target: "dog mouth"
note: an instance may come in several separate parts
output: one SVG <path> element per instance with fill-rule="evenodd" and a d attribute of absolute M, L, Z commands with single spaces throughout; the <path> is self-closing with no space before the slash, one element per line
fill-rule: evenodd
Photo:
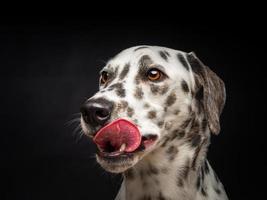
<path fill-rule="evenodd" d="M 144 136 L 141 136 L 140 132 L 137 126 L 131 122 L 127 120 L 123 119 L 118 119 L 108 124 L 99 130 L 96 134 L 93 139 L 94 143 L 97 145 L 98 149 L 97 155 L 101 158 L 111 161 L 118 161 L 132 158 L 136 154 L 144 151 L 155 143 L 157 136 L 152 134 Z"/>

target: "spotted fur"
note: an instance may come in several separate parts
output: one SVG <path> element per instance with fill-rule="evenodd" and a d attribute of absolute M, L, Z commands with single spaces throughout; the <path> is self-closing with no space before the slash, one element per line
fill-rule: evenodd
<path fill-rule="evenodd" d="M 194 53 L 187 53 L 163 47 L 145 45 L 130 48 L 123 51 L 110 60 L 103 69 L 110 73 L 110 79 L 104 85 L 100 85 L 100 90 L 88 100 L 103 100 L 112 102 L 113 106 L 109 122 L 119 118 L 124 118 L 135 123 L 138 127 L 142 136 L 154 135 L 158 138 L 152 146 L 137 153 L 133 153 L 130 157 L 115 162 L 111 160 L 106 161 L 97 156 L 97 161 L 105 170 L 115 173 L 123 173 L 124 179 L 116 200 L 202 200 L 226 200 L 227 196 L 219 179 L 206 159 L 207 148 L 210 142 L 211 133 L 218 134 L 220 130 L 219 118 L 225 102 L 225 92 L 224 85 L 221 79 L 198 59 Z M 147 71 L 153 67 L 162 70 L 162 79 L 158 81 L 150 81 L 147 77 Z M 81 124 L 85 134 L 92 135 L 95 130 L 102 127 L 93 127 L 81 118 Z"/>
<path fill-rule="evenodd" d="M 130 66 L 128 62 L 126 65 L 125 63 L 124 69 L 123 67 L 122 71 L 119 76 L 119 79 L 122 80 L 126 77 L 129 71 Z"/>

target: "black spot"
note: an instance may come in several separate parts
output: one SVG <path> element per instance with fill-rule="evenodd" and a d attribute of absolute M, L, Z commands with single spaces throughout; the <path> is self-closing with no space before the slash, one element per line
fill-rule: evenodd
<path fill-rule="evenodd" d="M 183 167 L 182 166 L 181 175 L 183 179 L 187 179 L 189 174 L 190 168 L 190 159 L 187 159 L 187 160 Z"/>
<path fill-rule="evenodd" d="M 164 123 L 164 121 L 159 121 L 158 124 L 159 127 L 162 128 Z"/>
<path fill-rule="evenodd" d="M 168 106 L 170 106 L 174 104 L 176 100 L 176 94 L 175 93 L 171 93 L 167 98 L 165 104 Z"/>
<path fill-rule="evenodd" d="M 190 133 L 191 135 L 195 133 L 196 134 L 200 133 L 199 132 L 200 126 L 200 124 L 197 118 L 192 116 L 191 125 Z"/>
<path fill-rule="evenodd" d="M 176 139 L 174 138 L 178 139 L 178 140 L 183 138 L 185 134 L 185 131 L 183 130 L 176 129 L 174 130 L 173 130 L 171 139 Z"/>
<path fill-rule="evenodd" d="M 193 157 L 192 166 L 193 170 L 197 169 L 196 168 L 196 161 L 198 157 L 200 150 L 200 146 L 198 146 L 194 153 Z"/>
<path fill-rule="evenodd" d="M 170 56 L 170 55 L 168 51 L 164 50 L 164 52 L 169 58 Z"/>
<path fill-rule="evenodd" d="M 147 115 L 147 116 L 149 119 L 153 119 L 156 118 L 156 111 L 149 111 Z"/>
<path fill-rule="evenodd" d="M 168 172 L 168 168 L 164 167 L 160 170 L 162 172 L 160 173 L 167 174 Z"/>
<path fill-rule="evenodd" d="M 171 129 L 171 128 L 173 124 L 169 122 L 166 122 L 165 125 L 165 130 L 167 130 Z"/>
<path fill-rule="evenodd" d="M 137 74 L 135 78 L 136 85 L 137 84 L 139 84 L 143 79 L 143 81 L 147 80 L 146 73 L 147 69 L 149 65 L 153 64 L 153 62 L 149 56 L 148 55 L 144 55 L 140 58 L 139 63 L 139 69 Z"/>
<path fill-rule="evenodd" d="M 144 106 L 144 108 L 149 108 L 151 106 L 147 103 L 145 103 Z"/>
<path fill-rule="evenodd" d="M 189 104 L 188 109 L 189 114 L 193 113 L 192 112 L 192 106 L 190 105 Z"/>
<path fill-rule="evenodd" d="M 173 141 L 177 136 L 177 132 L 173 131 L 170 136 L 170 141 Z"/>
<path fill-rule="evenodd" d="M 201 175 L 202 173 L 201 179 L 202 177 L 202 183 L 204 183 L 205 176 L 206 176 L 204 172 L 204 167 L 202 165 L 200 169 L 201 169 Z"/>
<path fill-rule="evenodd" d="M 165 94 L 168 90 L 169 89 L 168 85 L 164 84 L 166 85 L 160 86 L 154 84 L 150 84 L 150 88 L 151 92 L 155 95 L 159 94 L 161 95 Z"/>
<path fill-rule="evenodd" d="M 130 65 L 128 62 L 124 67 L 122 71 L 119 76 L 120 81 L 121 80 L 124 79 L 127 75 L 129 71 Z"/>
<path fill-rule="evenodd" d="M 161 146 L 161 147 L 165 147 L 168 142 L 170 141 L 170 137 L 165 137 Z"/>
<path fill-rule="evenodd" d="M 188 85 L 185 80 L 182 80 L 182 81 L 181 85 L 184 92 L 187 93 L 189 92 L 189 88 Z"/>
<path fill-rule="evenodd" d="M 215 188 L 214 186 L 214 190 L 219 196 L 221 194 L 221 190 L 219 188 Z"/>
<path fill-rule="evenodd" d="M 169 107 L 164 107 L 164 112 L 167 112 L 168 108 Z"/>
<path fill-rule="evenodd" d="M 171 146 L 167 149 L 166 153 L 169 159 L 169 161 L 173 161 L 176 156 L 178 152 L 178 149 L 174 146 L 173 145 Z"/>
<path fill-rule="evenodd" d="M 179 111 L 181 110 L 178 109 L 174 110 L 173 114 L 176 115 L 177 115 L 181 112 Z"/>
<path fill-rule="evenodd" d="M 150 164 L 148 169 L 147 174 L 149 175 L 153 174 L 151 175 L 155 175 L 159 174 L 159 170 L 154 166 Z"/>
<path fill-rule="evenodd" d="M 137 48 L 133 51 L 136 51 L 142 49 L 148 48 L 150 47 L 142 46 Z"/>
<path fill-rule="evenodd" d="M 116 90 L 116 94 L 120 97 L 125 97 L 126 96 L 125 91 L 125 89 L 121 88 Z"/>
<path fill-rule="evenodd" d="M 200 145 L 199 144 L 201 143 L 201 136 L 199 135 L 194 135 L 191 139 L 191 145 L 192 147 L 196 147 Z"/>
<path fill-rule="evenodd" d="M 192 166 L 193 170 L 196 170 L 196 162 L 200 151 L 202 147 L 207 141 L 207 139 L 204 139 L 200 145 L 198 146 L 197 147 L 194 153 L 193 157 Z"/>
<path fill-rule="evenodd" d="M 168 90 L 169 89 L 168 85 L 164 85 L 160 87 L 159 92 L 161 95 L 165 94 Z"/>
<path fill-rule="evenodd" d="M 166 200 L 166 199 L 160 191 L 159 193 L 158 200 Z"/>
<path fill-rule="evenodd" d="M 197 99 L 200 103 L 203 99 L 204 97 L 204 89 L 202 85 L 196 93 L 195 95 L 196 101 Z"/>
<path fill-rule="evenodd" d="M 178 59 L 187 70 L 189 71 L 189 66 L 184 56 L 182 55 L 184 54 L 178 53 L 177 56 Z"/>
<path fill-rule="evenodd" d="M 116 77 L 118 73 L 119 66 L 116 66 L 115 68 L 114 77 Z"/>
<path fill-rule="evenodd" d="M 134 94 L 135 98 L 140 99 L 142 99 L 144 94 L 142 90 L 142 88 L 138 87 L 136 87 L 135 92 Z"/>
<path fill-rule="evenodd" d="M 177 140 L 178 139 L 180 139 L 184 137 L 185 135 L 185 131 L 183 130 L 184 131 L 180 131 L 178 134 Z"/>
<path fill-rule="evenodd" d="M 125 97 L 126 93 L 125 95 L 125 89 L 123 88 L 123 84 L 121 83 L 116 83 L 114 84 L 110 86 L 109 86 L 108 90 L 112 90 L 115 89 L 116 94 L 120 97 Z"/>
<path fill-rule="evenodd" d="M 207 128 L 208 123 L 209 122 L 205 119 L 202 120 L 201 128 L 202 132 L 205 132 Z"/>
<path fill-rule="evenodd" d="M 135 78 L 135 82 L 138 86 L 139 85 L 141 81 L 141 77 L 143 77 L 138 73 Z"/>
<path fill-rule="evenodd" d="M 184 183 L 182 178 L 178 178 L 178 179 L 177 183 L 178 187 L 183 187 Z"/>
<path fill-rule="evenodd" d="M 158 94 L 160 88 L 158 88 L 160 87 L 154 84 L 150 84 L 150 89 L 152 93 L 156 95 L 157 94 Z"/>
<path fill-rule="evenodd" d="M 121 101 L 122 106 L 124 109 L 128 106 L 128 102 L 126 101 Z"/>
<path fill-rule="evenodd" d="M 189 174 L 190 168 L 190 159 L 187 159 L 186 163 L 185 163 L 183 167 L 182 165 L 182 169 L 181 167 L 178 172 L 178 177 L 177 184 L 180 188 L 181 187 L 184 185 L 184 180 L 186 180 Z"/>
<path fill-rule="evenodd" d="M 204 66 L 202 62 L 196 57 L 194 53 L 190 53 L 186 55 L 186 57 L 193 71 L 197 74 L 201 73 L 203 69 L 203 65 Z"/>
<path fill-rule="evenodd" d="M 128 106 L 128 102 L 126 101 L 122 101 L 118 103 L 117 106 L 117 111 L 121 111 L 121 110 L 125 111 L 125 110 Z"/>
<path fill-rule="evenodd" d="M 127 110 L 127 115 L 130 117 L 132 117 L 134 113 L 134 110 L 130 107 L 128 107 Z"/>
<path fill-rule="evenodd" d="M 129 180 L 133 180 L 134 178 L 134 173 L 132 169 L 128 169 L 124 174 L 127 179 Z"/>
<path fill-rule="evenodd" d="M 140 58 L 139 62 L 140 66 L 144 66 L 142 67 L 150 65 L 153 63 L 151 58 L 149 58 L 151 57 L 147 55 L 144 55 Z"/>
<path fill-rule="evenodd" d="M 197 176 L 197 180 L 196 184 L 197 190 L 199 190 L 201 185 L 201 180 L 200 173 L 198 177 Z"/>
<path fill-rule="evenodd" d="M 168 56 L 165 51 L 159 51 L 160 56 L 166 61 L 168 61 Z"/>
<path fill-rule="evenodd" d="M 190 116 L 189 118 L 184 121 L 181 125 L 182 130 L 183 129 L 187 128 L 191 121 L 192 120 Z"/>
<path fill-rule="evenodd" d="M 204 188 L 202 186 L 201 191 L 201 192 L 203 196 L 207 196 L 207 194 Z"/>

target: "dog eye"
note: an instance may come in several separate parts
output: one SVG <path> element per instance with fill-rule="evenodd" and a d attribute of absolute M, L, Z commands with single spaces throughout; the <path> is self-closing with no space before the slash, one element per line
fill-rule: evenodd
<path fill-rule="evenodd" d="M 108 72 L 104 71 L 102 73 L 101 71 L 100 82 L 101 84 L 105 84 L 108 80 L 110 76 Z"/>
<path fill-rule="evenodd" d="M 161 79 L 163 74 L 160 70 L 154 68 L 150 69 L 147 73 L 147 76 L 150 81 L 156 81 Z"/>

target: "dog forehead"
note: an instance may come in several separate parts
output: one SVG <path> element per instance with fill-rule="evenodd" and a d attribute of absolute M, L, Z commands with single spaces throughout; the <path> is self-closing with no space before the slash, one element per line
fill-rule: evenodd
<path fill-rule="evenodd" d="M 114 57 L 108 61 L 107 66 L 111 66 L 118 67 L 118 70 L 121 71 L 127 63 L 128 64 L 130 65 L 130 71 L 132 71 L 132 68 L 138 69 L 140 61 L 143 56 L 145 56 L 151 59 L 152 63 L 156 65 L 159 65 L 165 69 L 169 76 L 175 78 L 180 77 L 185 80 L 188 81 L 190 80 L 190 75 L 189 71 L 185 68 L 184 63 L 181 62 L 178 55 L 183 55 L 181 56 L 186 57 L 186 52 L 181 51 L 165 47 L 157 46 L 141 45 L 143 46 L 137 46 L 131 47 L 122 51 L 119 53 Z"/>
<path fill-rule="evenodd" d="M 122 62 L 132 61 L 137 60 L 144 55 L 147 55 L 154 58 L 154 61 L 158 61 L 161 62 L 161 53 L 166 53 L 169 57 L 171 53 L 172 54 L 175 54 L 179 52 L 182 53 L 186 53 L 184 52 L 172 49 L 166 47 L 154 46 L 142 45 L 144 46 L 136 46 L 125 49 L 120 52 L 113 58 L 110 60 L 114 63 L 116 63 L 118 64 Z"/>

